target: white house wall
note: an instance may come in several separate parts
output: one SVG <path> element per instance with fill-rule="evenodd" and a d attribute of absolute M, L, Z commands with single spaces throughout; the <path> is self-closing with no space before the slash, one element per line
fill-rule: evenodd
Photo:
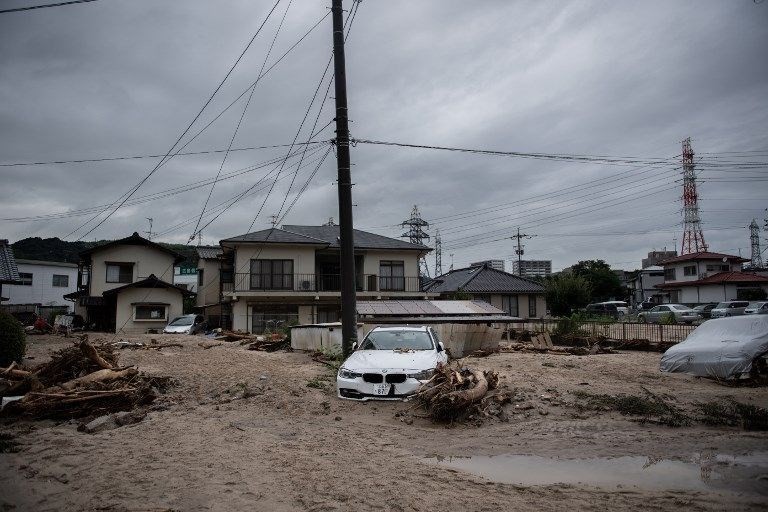
<path fill-rule="evenodd" d="M 128 263 L 133 263 L 133 274 L 132 283 L 146 278 L 153 274 L 159 279 L 168 283 L 172 283 L 174 270 L 173 266 L 174 258 L 170 254 L 150 247 L 137 245 L 118 245 L 98 250 L 92 254 L 92 263 L 90 280 L 90 295 L 101 295 L 104 291 L 126 285 L 123 283 L 106 283 L 106 262 L 115 263 L 119 262 Z"/>
<path fill-rule="evenodd" d="M 218 260 L 210 260 L 200 259 L 198 262 L 198 272 L 203 269 L 203 285 L 198 287 L 197 294 L 196 305 L 200 306 L 219 303 L 220 275 L 220 264 Z"/>
<path fill-rule="evenodd" d="M 177 290 L 162 288 L 130 288 L 119 292 L 116 305 L 116 332 L 123 333 L 142 333 L 150 329 L 161 329 L 172 319 L 183 314 L 183 301 L 182 294 Z M 156 320 L 147 320 L 133 321 L 133 303 L 164 303 L 169 304 L 167 311 L 168 319 Z"/>
<path fill-rule="evenodd" d="M 36 304 L 56 306 L 68 306 L 71 311 L 72 302 L 64 300 L 63 295 L 76 291 L 77 281 L 77 269 L 75 265 L 69 266 L 23 263 L 17 262 L 19 272 L 32 274 L 32 286 L 3 284 L 3 294 L 10 299 L 6 304 Z M 68 275 L 68 287 L 53 287 L 53 275 Z"/>

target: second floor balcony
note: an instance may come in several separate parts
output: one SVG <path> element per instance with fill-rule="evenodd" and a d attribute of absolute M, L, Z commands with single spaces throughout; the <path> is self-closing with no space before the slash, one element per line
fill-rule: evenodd
<path fill-rule="evenodd" d="M 227 279 L 222 279 L 222 293 L 258 292 L 307 292 L 311 293 L 326 292 L 341 292 L 341 276 L 337 274 L 282 274 L 230 273 Z M 417 276 L 382 276 L 374 274 L 357 275 L 356 286 L 358 292 L 386 293 L 407 292 L 416 293 L 421 291 L 421 279 Z"/>

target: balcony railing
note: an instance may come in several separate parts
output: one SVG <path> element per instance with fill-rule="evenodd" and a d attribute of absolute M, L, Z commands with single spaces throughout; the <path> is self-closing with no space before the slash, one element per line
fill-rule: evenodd
<path fill-rule="evenodd" d="M 222 292 L 226 293 L 254 291 L 262 291 L 279 292 L 283 291 L 298 292 L 341 292 L 341 276 L 337 274 L 262 274 L 236 273 L 234 277 L 234 282 L 222 283 Z M 358 277 L 356 284 L 358 292 L 421 292 L 420 277 L 387 277 L 374 274 L 366 274 Z"/>

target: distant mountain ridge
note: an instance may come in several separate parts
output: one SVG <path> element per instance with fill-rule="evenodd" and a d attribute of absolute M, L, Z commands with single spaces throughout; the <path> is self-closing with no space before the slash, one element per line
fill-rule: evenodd
<path fill-rule="evenodd" d="M 16 259 L 23 259 L 77 263 L 79 259 L 78 255 L 81 251 L 107 243 L 112 240 L 103 240 L 92 242 L 83 241 L 73 242 L 65 241 L 55 237 L 51 238 L 29 237 L 11 244 Z M 181 254 L 186 258 L 183 264 L 196 266 L 198 258 L 195 247 L 181 244 L 158 243 L 163 246 Z"/>

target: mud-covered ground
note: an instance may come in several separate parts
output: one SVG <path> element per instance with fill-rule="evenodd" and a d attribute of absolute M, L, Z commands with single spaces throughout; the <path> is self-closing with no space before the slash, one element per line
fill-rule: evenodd
<path fill-rule="evenodd" d="M 342 401 L 335 397 L 330 370 L 303 353 L 269 353 L 249 351 L 235 343 L 204 350 L 198 346 L 201 336 L 130 336 L 131 341 L 182 341 L 184 348 L 166 348 L 161 351 L 121 350 L 121 365 L 134 365 L 148 374 L 174 377 L 179 383 L 152 405 L 146 418 L 140 423 L 92 434 L 77 431 L 78 421 L 0 421 L 0 431 L 18 445 L 0 455 L 0 510 L 178 510 L 183 511 L 224 510 L 394 510 L 399 511 L 472 510 L 764 510 L 768 495 L 768 469 L 749 476 L 749 490 L 704 486 L 681 489 L 647 487 L 630 480 L 617 485 L 590 484 L 589 463 L 584 465 L 584 483 L 544 485 L 495 482 L 436 461 L 469 456 L 529 455 L 556 460 L 643 457 L 651 469 L 657 461 L 714 460 L 762 455 L 768 450 L 768 433 L 702 425 L 698 420 L 683 428 L 643 423 L 605 407 L 586 407 L 574 391 L 594 394 L 663 395 L 683 411 L 695 411 L 698 403 L 736 401 L 768 408 L 768 387 L 726 387 L 704 379 L 658 373 L 659 353 L 628 352 L 583 357 L 525 353 L 502 353 L 479 359 L 465 359 L 467 365 L 499 371 L 505 384 L 517 390 L 517 401 L 506 407 L 508 421 L 493 419 L 482 425 L 433 425 L 408 403 Z M 27 365 L 43 362 L 51 351 L 72 342 L 64 338 L 30 336 Z M 712 475 L 702 468 L 702 480 Z"/>

